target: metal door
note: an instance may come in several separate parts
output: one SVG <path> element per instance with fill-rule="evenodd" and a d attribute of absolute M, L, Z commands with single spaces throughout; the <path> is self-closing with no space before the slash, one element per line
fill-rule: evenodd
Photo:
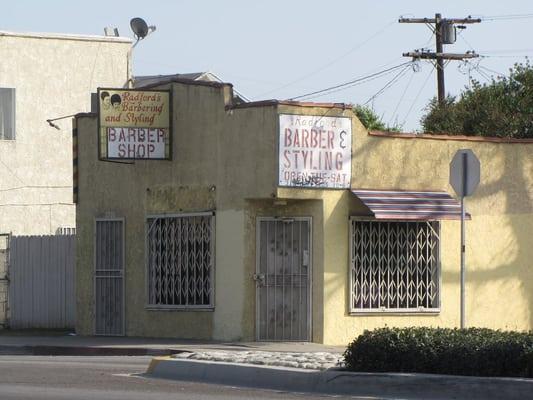
<path fill-rule="evenodd" d="M 124 335 L 124 328 L 125 324 L 124 313 L 124 219 L 97 219 L 95 226 L 95 271 L 94 276 L 95 298 L 95 335 L 119 336 Z"/>
<path fill-rule="evenodd" d="M 259 218 L 257 222 L 257 264 L 255 277 L 257 289 L 257 339 L 263 341 L 309 341 L 311 336 L 311 251 L 310 247 L 311 229 L 311 218 Z"/>

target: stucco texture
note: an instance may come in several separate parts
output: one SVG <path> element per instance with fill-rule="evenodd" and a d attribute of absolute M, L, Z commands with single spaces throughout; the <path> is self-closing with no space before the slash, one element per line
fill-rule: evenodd
<path fill-rule="evenodd" d="M 84 38 L 40 35 L 7 34 L 0 31 L 0 88 L 15 88 L 16 140 L 0 140 L 0 159 L 3 165 L 0 169 L 0 232 L 21 235 L 54 234 L 58 228 L 75 227 L 75 207 L 72 200 L 72 117 L 55 121 L 60 131 L 47 124 L 46 120 L 70 115 L 83 111 L 90 111 L 91 103 L 90 93 L 95 91 L 98 86 L 122 86 L 127 80 L 127 57 L 131 44 L 130 40 L 89 37 Z"/>
<path fill-rule="evenodd" d="M 256 336 L 256 284 L 253 278 L 256 268 L 256 222 L 258 217 L 311 217 L 312 224 L 312 341 L 330 344 L 346 344 L 364 330 L 382 326 L 405 326 L 422 325 L 455 327 L 459 325 L 459 221 L 442 221 L 440 238 L 442 279 L 440 312 L 433 313 L 349 315 L 349 217 L 369 214 L 361 202 L 348 190 L 299 189 L 278 187 L 278 114 L 293 114 L 352 117 L 352 187 L 363 189 L 442 190 L 453 193 L 448 184 L 449 162 L 457 149 L 471 147 L 481 160 L 482 175 L 480 188 L 465 201 L 472 218 L 467 224 L 467 325 L 507 329 L 531 329 L 533 321 L 533 247 L 529 244 L 533 226 L 533 144 L 392 137 L 368 134 L 349 108 L 271 103 L 244 107 L 231 107 L 231 86 L 193 83 L 173 83 L 156 88 L 173 90 L 173 159 L 169 161 L 136 161 L 130 165 L 99 161 L 97 155 L 97 121 L 95 116 L 79 117 L 79 202 L 77 212 L 78 241 L 77 272 L 78 294 L 78 333 L 93 333 L 93 284 L 94 218 L 106 216 L 123 217 L 126 222 L 126 336 L 159 336 L 229 340 L 254 340 Z M 156 311 L 146 308 L 145 279 L 144 226 L 147 215 L 214 210 L 216 217 L 215 308 L 207 311 Z"/>

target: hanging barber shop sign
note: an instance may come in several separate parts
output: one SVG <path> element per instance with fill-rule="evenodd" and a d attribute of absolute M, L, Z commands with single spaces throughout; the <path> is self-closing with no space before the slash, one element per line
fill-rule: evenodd
<path fill-rule="evenodd" d="M 351 172 L 351 147 L 352 141 L 351 118 L 337 117 L 294 115 L 279 115 L 280 126 L 279 139 L 279 186 L 290 187 L 299 187 L 340 189 L 350 188 Z"/>
<path fill-rule="evenodd" d="M 98 97 L 99 141 L 99 155 L 101 159 L 129 160 L 136 159 L 148 159 L 152 160 L 171 159 L 171 99 L 169 91 L 153 91 L 122 89 L 112 89 L 98 88 Z"/>

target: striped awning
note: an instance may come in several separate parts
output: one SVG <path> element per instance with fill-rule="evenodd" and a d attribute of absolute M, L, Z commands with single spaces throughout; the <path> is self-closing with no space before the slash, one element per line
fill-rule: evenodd
<path fill-rule="evenodd" d="M 352 189 L 353 194 L 357 196 L 373 215 L 376 219 L 399 220 L 428 220 L 457 219 L 461 219 L 461 211 L 460 202 L 455 199 L 446 192 L 438 191 L 407 191 L 385 190 L 366 190 Z M 466 218 L 470 220 L 470 215 L 466 213 Z"/>

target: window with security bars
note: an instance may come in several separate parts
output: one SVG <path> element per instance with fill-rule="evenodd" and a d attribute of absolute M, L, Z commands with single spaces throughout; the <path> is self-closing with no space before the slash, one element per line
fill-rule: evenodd
<path fill-rule="evenodd" d="M 439 311 L 439 283 L 440 279 L 439 250 L 439 222 L 365 221 L 351 219 L 351 312 L 384 311 Z"/>
<path fill-rule="evenodd" d="M 213 290 L 214 282 L 214 217 L 211 213 L 207 214 L 197 214 L 149 217 L 147 223 L 148 305 L 153 307 L 168 308 L 212 308 L 214 304 Z"/>

